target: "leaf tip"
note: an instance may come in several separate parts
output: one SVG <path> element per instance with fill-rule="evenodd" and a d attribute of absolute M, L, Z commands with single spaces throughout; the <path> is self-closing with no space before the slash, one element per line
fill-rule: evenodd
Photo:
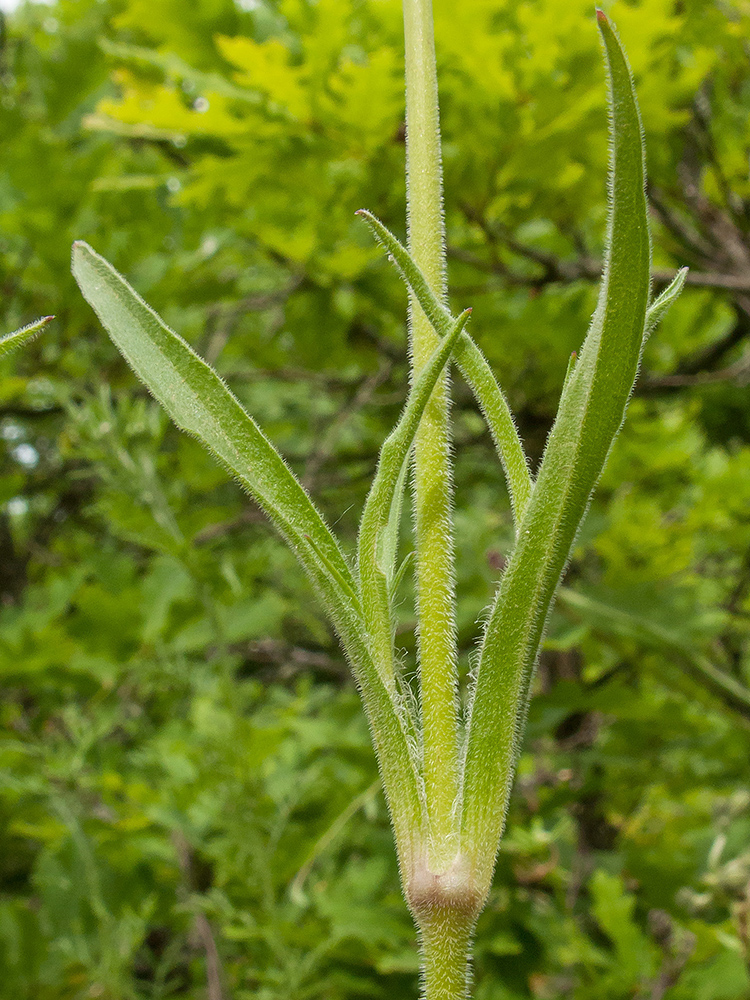
<path fill-rule="evenodd" d="M 74 261 L 84 255 L 95 257 L 99 256 L 87 242 L 83 240 L 75 240 L 72 245 L 72 257 Z"/>
<path fill-rule="evenodd" d="M 0 357 L 3 357 L 17 349 L 33 341 L 38 335 L 48 324 L 55 317 L 51 315 L 47 315 L 7 335 L 0 337 Z"/>
<path fill-rule="evenodd" d="M 608 24 L 608 19 L 606 15 L 602 9 L 597 7 L 596 10 L 596 15 L 597 21 L 600 25 L 604 25 Z"/>
<path fill-rule="evenodd" d="M 71 250 L 71 264 L 72 270 L 75 276 L 77 263 L 80 260 L 81 256 L 86 249 L 89 249 L 87 244 L 83 241 L 77 240 L 73 242 Z"/>

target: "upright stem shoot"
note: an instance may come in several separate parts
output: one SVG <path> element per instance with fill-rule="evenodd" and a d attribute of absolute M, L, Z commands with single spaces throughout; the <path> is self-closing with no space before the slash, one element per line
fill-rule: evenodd
<path fill-rule="evenodd" d="M 636 375 L 644 339 L 678 293 L 684 274 L 650 307 L 650 243 L 641 121 L 628 61 L 603 11 L 596 12 L 608 69 L 611 143 L 607 251 L 599 301 L 580 355 L 568 372 L 558 412 L 536 480 L 532 482 L 510 411 L 486 359 L 463 329 L 470 310 L 454 318 L 447 309 L 438 100 L 431 0 L 403 0 L 405 20 L 409 252 L 370 213 L 362 213 L 397 265 L 410 288 L 411 389 L 406 408 L 383 448 L 360 526 L 356 574 L 309 495 L 265 435 L 219 377 L 178 334 L 172 332 L 116 271 L 86 244 L 74 244 L 73 269 L 77 281 L 124 356 L 179 426 L 198 437 L 233 472 L 270 516 L 306 570 L 351 661 L 371 725 L 396 836 L 406 898 L 421 934 L 424 1000 L 467 1000 L 470 944 L 475 921 L 487 897 L 517 761 L 535 663 L 551 604 L 591 497 L 621 423 Z M 519 531 L 491 608 L 469 694 L 465 739 L 459 740 L 447 379 L 443 372 L 452 355 L 466 375 L 488 420 L 507 474 Z M 417 590 L 420 637 L 421 727 L 415 721 L 394 665 L 393 612 L 402 470 L 414 445 L 414 499 L 417 545 Z M 0 340 L 0 353 L 30 337 L 46 320 Z M 459 796 L 459 746 L 463 756 Z M 414 749 L 421 734 L 422 758 Z"/>
<path fill-rule="evenodd" d="M 458 723 L 451 511 L 451 477 L 448 436 L 448 393 L 446 377 L 442 375 L 424 413 L 415 444 L 414 500 L 417 548 L 416 562 L 425 792 L 430 827 L 429 862 L 437 868 L 449 864 L 456 845 L 452 842 L 458 781 L 457 729 Z M 437 81 L 431 0 L 404 0 L 406 87 L 408 223 L 410 252 L 439 299 L 446 299 L 442 179 Z M 413 295 L 410 304 L 410 344 L 413 380 L 437 346 L 437 335 Z"/>

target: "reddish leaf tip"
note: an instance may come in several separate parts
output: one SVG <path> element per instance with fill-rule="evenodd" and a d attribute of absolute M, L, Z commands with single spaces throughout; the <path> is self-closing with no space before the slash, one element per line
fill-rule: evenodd
<path fill-rule="evenodd" d="M 604 24 L 608 23 L 607 17 L 603 10 L 596 8 L 596 14 L 597 20 L 599 24 Z"/>

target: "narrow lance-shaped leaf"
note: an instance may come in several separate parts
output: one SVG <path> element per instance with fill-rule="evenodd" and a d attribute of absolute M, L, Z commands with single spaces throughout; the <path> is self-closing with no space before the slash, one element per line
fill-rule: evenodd
<path fill-rule="evenodd" d="M 437 381 L 446 365 L 472 310 L 466 310 L 454 321 L 451 331 L 443 339 L 421 371 L 410 392 L 405 409 L 396 426 L 382 446 L 377 471 L 366 502 L 361 521 L 358 546 L 358 561 L 362 609 L 367 630 L 373 645 L 373 655 L 377 666 L 386 676 L 393 673 L 393 635 L 389 584 L 393 573 L 393 540 L 389 537 L 387 546 L 383 547 L 383 534 L 388 531 L 394 502 L 400 482 L 403 486 L 403 469 L 414 440 L 422 415 Z"/>
<path fill-rule="evenodd" d="M 85 244 L 76 243 L 73 255 L 73 271 L 82 291 L 126 359 L 180 428 L 198 437 L 233 472 L 273 520 L 306 565 L 313 553 L 317 561 L 327 560 L 337 576 L 323 563 L 324 575 L 332 577 L 335 591 L 343 590 L 339 580 L 346 582 L 351 593 L 355 593 L 353 577 L 339 546 L 310 499 L 278 453 L 217 374 L 179 336 L 165 326 L 161 320 L 106 261 Z"/>
<path fill-rule="evenodd" d="M 392 603 L 395 598 L 402 582 L 413 563 L 416 555 L 415 551 L 411 549 L 404 558 L 394 574 L 392 579 L 389 583 L 389 591 Z M 396 489 L 402 489 L 401 483 Z"/>
<path fill-rule="evenodd" d="M 22 328 L 0 338 L 0 358 L 8 354 L 33 340 L 37 335 L 54 317 L 52 316 L 46 316 Z"/>
<path fill-rule="evenodd" d="M 654 301 L 649 307 L 646 314 L 644 340 L 648 338 L 667 313 L 683 289 L 689 269 L 685 267 L 679 270 L 670 284 Z"/>
<path fill-rule="evenodd" d="M 463 830 L 466 843 L 482 849 L 479 866 L 488 885 L 503 824 L 525 716 L 531 677 L 551 603 L 580 524 L 614 438 L 620 426 L 637 371 L 642 346 L 649 291 L 650 250 L 641 123 L 631 77 L 623 51 L 604 14 L 597 12 L 608 68 L 612 170 L 610 176 L 607 252 L 599 302 L 579 358 L 569 376 L 526 515 L 488 620 L 472 691 L 464 767 Z"/>
<path fill-rule="evenodd" d="M 397 589 L 402 575 L 400 567 L 396 572 L 396 565 L 403 500 L 406 488 L 406 483 L 410 462 L 410 457 L 408 453 L 402 464 L 391 503 L 387 524 L 380 534 L 379 556 L 378 561 L 385 574 L 390 591 L 393 595 Z M 416 556 L 413 549 L 412 556 Z"/>
<path fill-rule="evenodd" d="M 405 713 L 393 685 L 384 684 L 370 657 L 354 578 L 337 542 L 309 497 L 267 438 L 212 368 L 196 355 L 192 348 L 166 325 L 106 260 L 80 241 L 73 248 L 73 273 L 80 287 L 124 357 L 179 427 L 197 437 L 241 482 L 270 517 L 308 572 L 351 660 L 373 730 L 398 839 L 403 847 L 419 819 L 421 809 L 415 767 L 404 730 Z"/>
<path fill-rule="evenodd" d="M 459 339 L 454 354 L 459 369 L 472 390 L 487 422 L 505 473 L 516 525 L 520 525 L 532 490 L 532 484 L 527 459 L 508 404 L 484 355 L 470 336 L 464 332 Z M 389 230 L 374 216 L 365 209 L 357 213 L 367 222 L 377 240 L 381 243 L 438 334 L 442 337 L 447 335 L 455 321 L 449 310 L 437 299 L 421 271 L 407 250 Z"/>

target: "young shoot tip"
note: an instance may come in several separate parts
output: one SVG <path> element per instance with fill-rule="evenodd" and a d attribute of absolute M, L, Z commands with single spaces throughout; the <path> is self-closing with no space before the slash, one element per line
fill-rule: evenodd
<path fill-rule="evenodd" d="M 606 15 L 603 10 L 597 7 L 595 8 L 596 12 L 596 17 L 599 24 L 608 24 L 608 19 Z"/>

